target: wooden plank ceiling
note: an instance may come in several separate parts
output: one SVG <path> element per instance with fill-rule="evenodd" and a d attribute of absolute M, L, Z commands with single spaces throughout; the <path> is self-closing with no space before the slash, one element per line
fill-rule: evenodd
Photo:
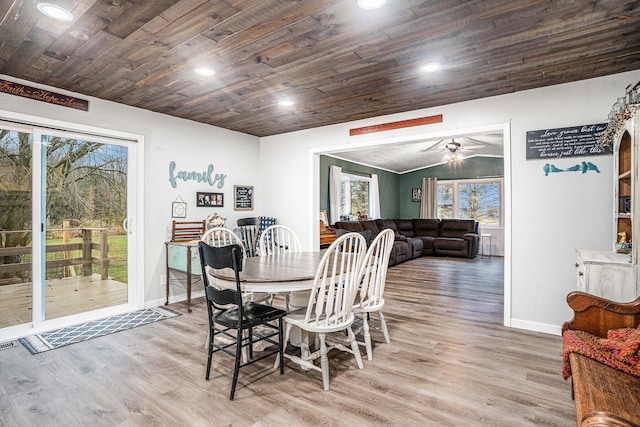
<path fill-rule="evenodd" d="M 70 22 L 57 22 L 38 13 L 35 0 L 0 0 L 0 74 L 259 136 L 263 136 L 469 100 L 622 72 L 640 68 L 640 1 L 616 0 L 585 1 L 533 0 L 458 1 L 446 0 L 389 0 L 383 8 L 372 11 L 360 9 L 354 0 L 217 0 L 49 0 L 70 10 L 75 18 Z M 428 62 L 441 62 L 441 70 L 431 74 L 422 74 L 418 68 Z M 212 77 L 198 77 L 193 70 L 200 66 L 210 66 L 217 73 Z M 277 103 L 286 97 L 295 101 L 295 105 L 284 108 Z M 623 90 L 610 96 L 613 103 Z"/>

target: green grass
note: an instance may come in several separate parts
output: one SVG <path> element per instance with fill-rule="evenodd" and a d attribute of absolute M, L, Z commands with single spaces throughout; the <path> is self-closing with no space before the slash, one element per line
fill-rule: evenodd
<path fill-rule="evenodd" d="M 108 255 L 109 261 L 108 276 L 123 283 L 127 283 L 127 235 L 110 235 L 108 238 L 109 251 Z M 47 278 L 57 277 L 62 275 L 62 268 L 50 268 L 47 272 Z M 46 239 L 46 245 L 63 244 L 63 239 Z M 52 253 L 47 253 L 47 259 L 54 259 L 63 257 L 61 252 L 54 252 Z M 101 270 L 100 265 L 94 265 L 91 272 L 99 274 Z M 71 251 L 69 257 L 81 257 L 80 251 Z M 69 243 L 82 243 L 82 238 L 73 238 Z M 94 237 L 93 242 L 96 243 L 100 240 Z M 76 266 L 76 273 L 79 273 L 78 266 Z M 94 252 L 94 256 L 98 256 L 98 252 Z"/>

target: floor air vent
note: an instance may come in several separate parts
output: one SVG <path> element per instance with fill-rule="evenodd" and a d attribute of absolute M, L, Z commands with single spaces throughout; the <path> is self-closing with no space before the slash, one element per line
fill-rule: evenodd
<path fill-rule="evenodd" d="M 16 347 L 16 343 L 14 342 L 9 342 L 5 343 L 0 343 L 0 351 Z"/>

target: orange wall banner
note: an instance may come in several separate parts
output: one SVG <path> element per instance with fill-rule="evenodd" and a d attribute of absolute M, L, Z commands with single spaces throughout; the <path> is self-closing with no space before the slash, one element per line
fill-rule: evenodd
<path fill-rule="evenodd" d="M 429 124 L 440 123 L 444 120 L 442 114 L 412 119 L 375 125 L 368 126 L 350 129 L 350 136 L 360 135 L 370 133 L 416 126 Z"/>

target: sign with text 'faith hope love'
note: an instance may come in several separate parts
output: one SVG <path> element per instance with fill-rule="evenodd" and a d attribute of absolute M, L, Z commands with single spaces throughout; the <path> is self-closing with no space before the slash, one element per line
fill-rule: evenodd
<path fill-rule="evenodd" d="M 598 144 L 599 137 L 606 128 L 607 124 L 603 123 L 601 124 L 583 125 L 570 127 L 529 131 L 526 134 L 526 159 L 557 159 L 567 157 L 590 156 L 612 154 L 611 147 L 603 147 Z"/>
<path fill-rule="evenodd" d="M 173 188 L 177 188 L 177 181 L 192 181 L 208 183 L 212 187 L 223 188 L 226 174 L 218 173 L 214 173 L 214 166 L 210 163 L 206 170 L 200 171 L 190 170 L 176 170 L 176 162 L 171 160 L 169 167 L 169 180 Z"/>

